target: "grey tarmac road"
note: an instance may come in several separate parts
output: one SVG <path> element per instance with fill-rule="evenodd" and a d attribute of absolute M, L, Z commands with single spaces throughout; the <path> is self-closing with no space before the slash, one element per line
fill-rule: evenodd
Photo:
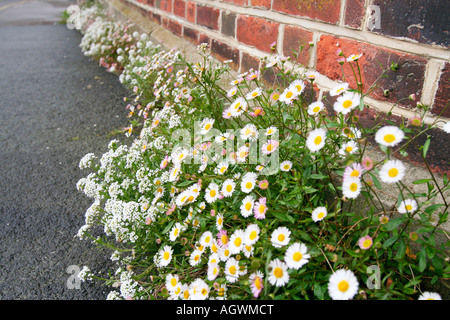
<path fill-rule="evenodd" d="M 84 214 L 92 201 L 76 189 L 77 180 L 89 173 L 78 169 L 79 160 L 88 152 L 93 152 L 98 156 L 105 152 L 110 139 L 127 139 L 122 135 L 115 135 L 111 133 L 128 125 L 123 97 L 127 95 L 126 89 L 120 84 L 117 76 L 109 73 L 96 62 L 83 55 L 79 47 L 82 34 L 59 23 L 61 12 L 71 4 L 68 0 L 34 1 L 1 0 L 0 5 L 0 300 L 104 300 L 111 289 L 99 283 L 83 282 L 78 289 L 75 282 L 70 281 L 74 271 L 85 265 L 105 276 L 111 268 L 110 253 L 98 248 L 88 241 L 80 241 L 75 235 L 84 222 Z"/>

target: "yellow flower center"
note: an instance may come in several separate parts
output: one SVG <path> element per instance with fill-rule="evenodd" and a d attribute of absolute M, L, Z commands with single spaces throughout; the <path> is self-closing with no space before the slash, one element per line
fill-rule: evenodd
<path fill-rule="evenodd" d="M 168 252 L 164 252 L 163 258 L 165 259 L 163 260 L 168 260 L 170 256 L 170 253 Z"/>
<path fill-rule="evenodd" d="M 224 245 L 228 243 L 228 237 L 227 235 L 222 235 L 221 238 L 222 245 L 223 243 Z"/>
<path fill-rule="evenodd" d="M 356 183 L 352 183 L 349 188 L 352 192 L 354 192 L 358 189 L 358 185 Z"/>
<path fill-rule="evenodd" d="M 278 94 L 274 94 L 272 97 L 273 100 L 278 100 L 280 95 Z"/>
<path fill-rule="evenodd" d="M 350 153 L 353 149 L 353 147 L 349 146 L 347 146 L 345 150 Z"/>
<path fill-rule="evenodd" d="M 412 209 L 412 205 L 409 204 L 405 206 L 405 207 L 407 211 L 411 211 Z"/>
<path fill-rule="evenodd" d="M 262 287 L 262 282 L 260 277 L 256 277 L 254 280 L 254 285 L 259 291 Z"/>
<path fill-rule="evenodd" d="M 277 278 L 281 278 L 283 275 L 283 270 L 281 268 L 277 267 L 276 267 L 273 272 L 274 276 Z"/>
<path fill-rule="evenodd" d="M 226 187 L 226 191 L 229 192 L 233 191 L 232 190 L 232 185 L 227 185 Z"/>
<path fill-rule="evenodd" d="M 320 111 L 320 107 L 319 106 L 315 106 L 317 107 L 314 107 L 312 111 L 315 113 L 319 112 Z"/>
<path fill-rule="evenodd" d="M 398 170 L 397 168 L 393 168 L 388 171 L 388 175 L 393 178 L 394 176 L 395 178 L 398 174 Z"/>
<path fill-rule="evenodd" d="M 234 240 L 234 245 L 238 247 L 239 246 L 241 245 L 242 241 L 242 239 L 238 237 Z"/>
<path fill-rule="evenodd" d="M 321 136 L 317 136 L 314 140 L 314 142 L 317 146 L 318 145 L 322 142 L 322 137 Z"/>
<path fill-rule="evenodd" d="M 267 151 L 272 151 L 272 147 L 273 149 L 272 144 L 269 144 L 267 147 Z"/>
<path fill-rule="evenodd" d="M 205 129 L 205 130 L 209 130 L 211 128 L 211 124 L 210 123 L 206 124 Z"/>
<path fill-rule="evenodd" d="M 235 266 L 233 264 L 231 267 L 230 265 L 229 272 L 230 274 L 235 275 L 235 274 L 237 270 Z"/>
<path fill-rule="evenodd" d="M 299 93 L 302 89 L 302 86 L 300 85 L 296 85 L 295 87 Z"/>
<path fill-rule="evenodd" d="M 213 189 L 214 190 L 210 190 L 210 196 L 213 197 L 216 195 L 216 191 Z"/>
<path fill-rule="evenodd" d="M 358 170 L 353 170 L 351 174 L 349 175 L 352 177 L 358 177 L 360 174 Z"/>
<path fill-rule="evenodd" d="M 210 236 L 207 236 L 205 239 L 205 243 L 209 243 L 211 239 Z"/>
<path fill-rule="evenodd" d="M 172 278 L 170 282 L 172 286 L 176 286 L 177 282 L 176 278 Z"/>
<path fill-rule="evenodd" d="M 395 140 L 395 136 L 392 134 L 386 134 L 384 137 L 384 141 L 387 143 L 391 143 Z"/>
<path fill-rule="evenodd" d="M 324 212 L 320 212 L 317 216 L 320 220 L 321 219 L 325 216 Z"/>
<path fill-rule="evenodd" d="M 258 96 L 258 91 L 257 93 L 256 91 L 252 93 L 252 97 L 254 97 Z"/>
<path fill-rule="evenodd" d="M 293 260 L 296 262 L 299 262 L 302 258 L 302 254 L 299 252 L 295 252 L 293 256 Z"/>
<path fill-rule="evenodd" d="M 178 227 L 177 229 L 174 230 L 174 235 L 177 236 L 179 231 Z"/>
<path fill-rule="evenodd" d="M 253 185 L 252 182 L 247 182 L 245 185 L 245 186 L 247 189 L 251 189 Z"/>
<path fill-rule="evenodd" d="M 257 236 L 257 232 L 256 231 L 252 231 L 249 236 L 250 240 L 254 240 Z"/>
<path fill-rule="evenodd" d="M 186 290 L 183 295 L 185 297 L 183 298 L 187 300 L 189 297 L 189 292 L 190 291 Z"/>
<path fill-rule="evenodd" d="M 338 286 L 338 290 L 342 292 L 346 292 L 349 288 L 349 283 L 345 280 L 343 280 L 339 282 Z"/>
<path fill-rule="evenodd" d="M 249 202 L 248 201 L 245 205 L 245 208 L 248 212 L 251 208 L 252 204 Z"/>
<path fill-rule="evenodd" d="M 265 205 L 261 204 L 258 209 L 258 210 L 260 214 L 264 213 L 266 208 Z"/>
<path fill-rule="evenodd" d="M 352 104 L 353 104 L 351 100 L 346 100 L 345 102 L 344 100 L 343 107 L 346 109 L 352 106 Z"/>
<path fill-rule="evenodd" d="M 367 240 L 363 241 L 362 246 L 365 248 L 367 248 L 371 246 L 372 242 L 370 239 L 365 239 Z"/>
<path fill-rule="evenodd" d="M 279 236 L 278 234 L 278 241 L 280 242 L 284 241 L 285 237 L 285 235 L 284 234 L 280 234 Z"/>

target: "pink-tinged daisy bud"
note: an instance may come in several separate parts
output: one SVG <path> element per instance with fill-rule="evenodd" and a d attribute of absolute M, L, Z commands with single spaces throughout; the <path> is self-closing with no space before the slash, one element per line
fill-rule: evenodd
<path fill-rule="evenodd" d="M 416 94 L 412 93 L 414 94 L 409 95 L 409 97 L 408 98 L 413 101 L 415 101 L 416 97 Z"/>
<path fill-rule="evenodd" d="M 263 190 L 268 188 L 269 184 L 270 183 L 266 180 L 262 180 L 264 181 L 260 181 L 258 186 L 259 186 L 260 189 L 264 189 Z"/>
<path fill-rule="evenodd" d="M 214 210 L 212 210 L 210 211 L 211 217 L 214 217 L 216 213 L 216 211 Z"/>
<path fill-rule="evenodd" d="M 372 169 L 373 167 L 373 160 L 369 157 L 367 156 L 362 159 L 362 163 L 361 164 L 364 170 L 368 171 Z"/>
<path fill-rule="evenodd" d="M 276 50 L 277 43 L 276 42 L 276 41 L 270 44 L 270 49 L 274 51 L 275 50 Z"/>
<path fill-rule="evenodd" d="M 150 217 L 147 217 L 145 223 L 146 225 L 150 225 L 152 221 Z"/>
<path fill-rule="evenodd" d="M 336 52 L 336 55 L 339 56 L 343 56 L 343 52 L 341 48 L 338 48 Z"/>
<path fill-rule="evenodd" d="M 415 116 L 411 118 L 410 117 L 409 122 L 410 124 L 416 127 L 420 127 L 422 124 L 422 119 L 420 117 L 416 116 Z"/>
<path fill-rule="evenodd" d="M 343 65 L 345 63 L 346 59 L 344 58 L 338 58 L 337 61 L 340 65 Z"/>

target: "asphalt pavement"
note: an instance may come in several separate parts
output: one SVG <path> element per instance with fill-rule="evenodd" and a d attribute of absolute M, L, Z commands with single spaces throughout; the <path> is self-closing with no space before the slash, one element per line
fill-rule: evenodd
<path fill-rule="evenodd" d="M 110 252 L 99 248 L 88 241 L 82 241 L 75 237 L 78 230 L 84 223 L 84 214 L 93 201 L 75 189 L 77 181 L 89 173 L 78 169 L 79 160 L 88 152 L 93 152 L 98 156 L 105 152 L 110 139 L 125 139 L 123 135 L 116 135 L 115 131 L 128 126 L 124 98 L 127 93 L 114 74 L 109 73 L 96 62 L 83 55 L 79 47 L 82 35 L 60 23 L 60 13 L 71 4 L 68 0 L 38 1 L 26 0 L 22 1 L 7 0 L 0 2 L 0 229 L 0 300 L 104 300 L 111 289 L 99 282 L 85 282 L 78 285 L 72 275 L 85 264 L 98 274 L 105 275 L 114 267 L 109 258 Z"/>

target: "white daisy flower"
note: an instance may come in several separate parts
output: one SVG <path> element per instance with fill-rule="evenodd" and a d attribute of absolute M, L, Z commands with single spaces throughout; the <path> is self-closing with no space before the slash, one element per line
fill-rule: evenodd
<path fill-rule="evenodd" d="M 361 182 L 359 178 L 353 178 L 353 177 L 344 180 L 342 188 L 343 190 L 343 194 L 346 198 L 350 199 L 354 199 L 360 194 L 361 190 Z"/>
<path fill-rule="evenodd" d="M 245 244 L 242 250 L 245 256 L 245 257 L 249 258 L 253 256 L 254 251 L 254 247 L 251 245 L 249 245 Z"/>
<path fill-rule="evenodd" d="M 205 231 L 200 238 L 200 240 L 199 241 L 202 246 L 206 247 L 210 247 L 213 240 L 213 236 L 211 232 L 209 231 Z"/>
<path fill-rule="evenodd" d="M 290 240 L 290 236 L 291 232 L 288 228 L 284 227 L 279 227 L 272 232 L 271 239 L 272 244 L 274 247 L 279 248 L 288 244 Z"/>
<path fill-rule="evenodd" d="M 239 253 L 242 249 L 245 243 L 245 232 L 242 230 L 238 229 L 234 231 L 234 232 L 231 236 L 228 243 L 228 247 L 231 253 L 231 254 L 235 254 Z"/>
<path fill-rule="evenodd" d="M 337 101 L 335 102 L 333 107 L 336 112 L 344 114 L 344 115 L 348 113 L 352 110 L 360 105 L 361 100 L 361 96 L 360 94 L 355 92 L 356 93 L 346 93 L 343 95 L 338 97 Z"/>
<path fill-rule="evenodd" d="M 272 127 L 268 127 L 265 132 L 265 135 L 268 136 L 269 136 L 275 133 L 275 131 L 276 133 L 278 129 L 276 127 L 270 126 Z"/>
<path fill-rule="evenodd" d="M 323 220 L 327 215 L 327 211 L 326 207 L 317 207 L 317 208 L 313 210 L 312 214 L 312 218 L 314 222 L 317 222 Z"/>
<path fill-rule="evenodd" d="M 241 139 L 245 141 L 245 140 L 249 139 L 251 140 L 255 140 L 259 137 L 259 133 L 258 130 L 254 124 L 250 123 L 246 125 L 240 131 L 240 135 Z"/>
<path fill-rule="evenodd" d="M 286 160 L 280 163 L 280 170 L 286 172 L 290 171 L 292 167 L 293 163 L 291 161 L 287 160 Z"/>
<path fill-rule="evenodd" d="M 312 103 L 308 106 L 308 110 L 307 111 L 309 115 L 317 115 L 324 107 L 324 105 L 322 101 L 317 101 Z"/>
<path fill-rule="evenodd" d="M 298 80 L 294 80 L 289 86 L 294 92 L 296 96 L 300 95 L 304 90 L 305 88 L 305 84 L 303 80 L 297 79 Z"/>
<path fill-rule="evenodd" d="M 246 193 L 250 193 L 254 188 L 256 186 L 256 182 L 257 174 L 252 172 L 247 172 L 243 177 L 241 183 L 241 188 L 242 192 Z"/>
<path fill-rule="evenodd" d="M 404 137 L 404 132 L 399 128 L 395 126 L 384 126 L 377 131 L 375 135 L 375 141 L 380 144 L 384 146 L 391 147 L 396 145 L 402 141 Z"/>
<path fill-rule="evenodd" d="M 249 225 L 248 225 L 245 231 L 245 244 L 250 246 L 255 244 L 258 241 L 259 237 L 260 229 L 258 225 L 256 224 L 251 224 Z"/>
<path fill-rule="evenodd" d="M 206 118 L 204 119 L 203 119 L 200 125 L 201 134 L 204 135 L 208 133 L 211 129 L 212 128 L 215 121 L 215 119 L 211 118 Z"/>
<path fill-rule="evenodd" d="M 199 264 L 201 260 L 201 258 L 202 252 L 200 250 L 196 249 L 194 250 L 193 250 L 189 258 L 189 262 L 191 266 L 195 266 Z"/>
<path fill-rule="evenodd" d="M 347 57 L 346 61 L 349 62 L 355 61 L 359 59 L 360 57 L 361 59 L 362 54 L 354 54 L 350 55 L 349 57 Z"/>
<path fill-rule="evenodd" d="M 398 212 L 401 213 L 412 213 L 416 211 L 418 207 L 418 206 L 417 202 L 413 199 L 407 199 L 403 201 L 400 204 L 398 208 Z"/>
<path fill-rule="evenodd" d="M 226 279 L 231 283 L 233 283 L 237 281 L 239 276 L 239 265 L 238 261 L 234 258 L 232 257 L 227 260 L 225 266 L 225 271 Z"/>
<path fill-rule="evenodd" d="M 441 296 L 438 293 L 425 291 L 419 296 L 418 300 L 442 300 Z"/>
<path fill-rule="evenodd" d="M 340 149 L 338 153 L 345 156 L 348 153 L 352 154 L 356 152 L 358 150 L 358 146 L 356 142 L 354 141 L 349 141 L 345 143 L 344 143 Z"/>
<path fill-rule="evenodd" d="M 210 263 L 209 265 L 208 263 L 207 279 L 210 281 L 214 281 L 217 277 L 219 274 L 220 269 L 217 263 Z"/>
<path fill-rule="evenodd" d="M 262 89 L 258 87 L 259 88 L 256 88 L 252 91 L 248 93 L 247 92 L 246 98 L 247 100 L 251 100 L 261 95 L 262 93 Z"/>
<path fill-rule="evenodd" d="M 249 149 L 246 145 L 239 147 L 235 155 L 236 157 L 236 161 L 239 163 L 245 162 L 249 153 Z"/>
<path fill-rule="evenodd" d="M 175 241 L 179 236 L 182 230 L 182 226 L 181 224 L 177 222 L 172 228 L 170 232 L 169 237 L 170 241 Z"/>
<path fill-rule="evenodd" d="M 270 154 L 274 152 L 278 149 L 279 143 L 278 141 L 274 140 L 270 139 L 272 140 L 267 140 L 267 142 L 262 145 L 261 149 L 262 153 L 266 155 Z"/>
<path fill-rule="evenodd" d="M 288 268 L 295 269 L 299 269 L 309 261 L 310 255 L 307 251 L 307 246 L 302 243 L 295 243 L 288 247 L 285 254 L 285 259 L 284 259 L 288 267 Z"/>
<path fill-rule="evenodd" d="M 221 192 L 224 197 L 231 197 L 235 189 L 236 184 L 235 183 L 233 180 L 234 179 L 226 179 L 222 185 L 222 187 Z"/>
<path fill-rule="evenodd" d="M 239 97 L 232 103 L 229 109 L 230 112 L 232 117 L 237 117 L 241 115 L 244 111 L 246 111 L 248 106 L 247 103 L 244 98 Z"/>
<path fill-rule="evenodd" d="M 168 265 L 172 259 L 173 250 L 172 249 L 170 246 L 167 245 L 163 247 L 163 249 L 158 252 L 159 265 L 163 267 Z"/>
<path fill-rule="evenodd" d="M 208 298 L 210 289 L 206 282 L 201 279 L 197 279 L 192 282 L 190 286 L 192 291 L 191 292 L 191 300 L 204 300 Z"/>
<path fill-rule="evenodd" d="M 346 167 L 343 174 L 344 180 L 350 178 L 360 178 L 364 170 L 361 164 L 357 163 L 354 163 L 350 166 Z"/>
<path fill-rule="evenodd" d="M 279 101 L 281 101 L 287 104 L 290 104 L 296 96 L 296 90 L 295 88 L 287 87 L 280 96 L 279 99 Z"/>
<path fill-rule="evenodd" d="M 226 161 L 224 161 L 219 163 L 216 169 L 216 173 L 219 175 L 223 175 L 225 173 L 229 166 L 229 163 Z"/>
<path fill-rule="evenodd" d="M 319 129 L 312 130 L 308 135 L 306 142 L 306 144 L 308 148 L 311 152 L 315 152 L 320 150 L 321 149 L 325 146 L 326 134 L 326 130 L 322 128 L 317 128 Z"/>
<path fill-rule="evenodd" d="M 357 294 L 359 285 L 357 279 L 352 271 L 343 269 L 340 269 L 333 273 L 330 277 L 328 284 L 328 292 L 330 296 L 333 300 L 349 300 L 353 298 Z"/>
<path fill-rule="evenodd" d="M 255 199 L 250 194 L 243 199 L 242 204 L 240 207 L 241 215 L 246 218 L 250 216 L 252 214 L 253 210 L 254 203 Z"/>
<path fill-rule="evenodd" d="M 330 96 L 336 96 L 340 95 L 348 90 L 349 84 L 347 83 L 344 83 L 340 84 L 335 87 L 329 92 Z"/>
<path fill-rule="evenodd" d="M 176 275 L 171 274 L 167 274 L 169 275 L 166 275 L 166 282 L 165 280 L 166 287 L 170 292 L 174 292 L 173 291 L 178 287 L 176 286 L 180 284 L 179 280 L 179 276 L 175 274 Z"/>
<path fill-rule="evenodd" d="M 225 262 L 226 261 L 230 258 L 231 254 L 231 252 L 227 245 L 223 247 L 219 248 L 219 256 L 220 260 Z"/>
<path fill-rule="evenodd" d="M 278 259 L 274 259 L 276 260 L 272 260 L 269 264 L 269 272 L 268 279 L 271 284 L 276 286 L 279 287 L 283 286 L 289 282 L 289 275 L 287 271 L 287 267 L 286 263 L 283 262 Z"/>
<path fill-rule="evenodd" d="M 219 212 L 216 216 L 216 226 L 217 230 L 222 230 L 223 226 L 224 219 L 222 214 L 220 213 Z"/>
<path fill-rule="evenodd" d="M 212 203 L 218 199 L 219 195 L 219 187 L 216 183 L 212 182 L 211 182 L 205 191 L 205 199 L 208 203 Z"/>
<path fill-rule="evenodd" d="M 184 148 L 177 148 L 172 152 L 171 156 L 172 162 L 175 164 L 179 164 L 183 162 L 190 154 L 189 150 L 188 150 Z"/>
<path fill-rule="evenodd" d="M 230 97 L 234 96 L 237 93 L 238 89 L 237 87 L 233 87 L 227 91 L 227 96 Z"/>
<path fill-rule="evenodd" d="M 398 160 L 389 160 L 381 167 L 380 172 L 380 178 L 383 182 L 388 183 L 394 183 L 400 181 L 404 177 L 406 170 L 406 169 L 402 162 Z"/>

